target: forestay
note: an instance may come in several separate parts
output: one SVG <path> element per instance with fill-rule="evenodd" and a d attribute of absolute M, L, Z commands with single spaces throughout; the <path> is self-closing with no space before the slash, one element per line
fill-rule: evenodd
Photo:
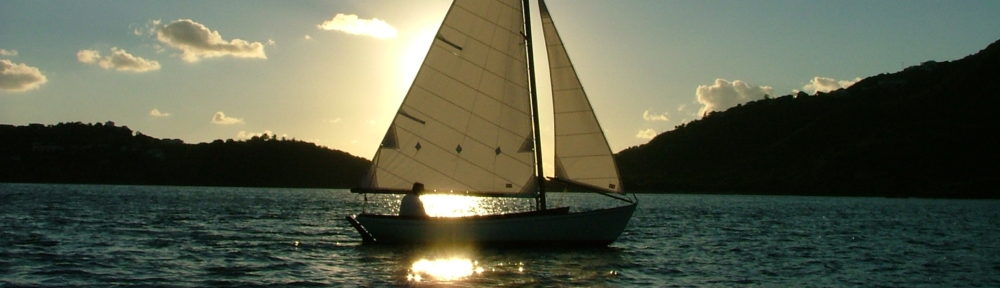
<path fill-rule="evenodd" d="M 462 192 L 480 192 L 519 195 L 532 195 L 536 194 L 531 114 L 521 0 L 455 0 L 449 10 L 412 85 L 391 124 L 374 158 L 372 168 L 363 186 L 366 190 L 408 190 L 414 182 L 422 182 L 428 190 Z"/>
<path fill-rule="evenodd" d="M 539 1 L 541 13 L 541 17 L 548 58 L 552 90 L 554 116 L 556 177 L 560 180 L 586 186 L 603 191 L 623 193 L 616 165 L 609 146 L 559 35 L 544 1 Z"/>

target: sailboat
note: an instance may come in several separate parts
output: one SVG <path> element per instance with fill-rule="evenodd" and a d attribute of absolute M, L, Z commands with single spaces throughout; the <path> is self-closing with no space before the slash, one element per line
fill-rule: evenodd
<path fill-rule="evenodd" d="M 555 141 L 555 180 L 579 189 L 613 198 L 622 204 L 611 208 L 571 212 L 568 207 L 548 209 L 542 157 L 529 6 L 528 0 L 455 0 L 450 7 L 416 76 L 377 151 L 367 176 L 353 192 L 367 194 L 375 193 L 406 194 L 416 182 L 423 184 L 427 192 L 485 197 L 517 197 L 534 198 L 534 211 L 503 214 L 456 217 L 419 217 L 362 213 L 346 217 L 365 243 L 448 243 L 461 242 L 510 245 L 533 244 L 580 245 L 608 245 L 620 236 L 637 206 L 637 198 L 625 196 L 610 148 L 544 2 L 538 1 L 551 79 Z"/>

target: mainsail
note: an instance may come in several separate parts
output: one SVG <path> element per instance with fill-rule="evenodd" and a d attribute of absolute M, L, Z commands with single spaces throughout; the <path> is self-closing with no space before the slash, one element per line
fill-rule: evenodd
<path fill-rule="evenodd" d="M 585 186 L 603 191 L 623 193 L 616 165 L 605 137 L 577 75 L 545 4 L 540 0 L 541 17 L 548 58 L 552 89 L 555 138 L 555 168 L 556 178 L 563 181 Z"/>
<path fill-rule="evenodd" d="M 422 182 L 428 190 L 462 192 L 478 192 L 532 195 L 536 192 L 534 146 L 526 57 L 522 3 L 518 0 L 456 0 L 449 9 L 418 73 L 390 126 L 373 160 L 373 164 L 363 188 L 369 190 L 407 190 L 415 182 Z"/>

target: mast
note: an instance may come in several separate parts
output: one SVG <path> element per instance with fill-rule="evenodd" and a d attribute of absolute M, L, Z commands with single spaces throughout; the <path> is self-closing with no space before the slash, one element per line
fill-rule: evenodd
<path fill-rule="evenodd" d="M 536 200 L 536 210 L 546 210 L 545 183 L 540 135 L 540 128 L 536 84 L 534 62 L 532 40 L 531 18 L 529 4 L 529 0 L 522 0 L 522 4 L 524 15 L 524 25 L 525 31 L 528 73 L 531 104 L 532 110 L 532 124 L 534 132 L 534 141 L 536 161 L 536 178 L 538 189 L 538 194 Z"/>

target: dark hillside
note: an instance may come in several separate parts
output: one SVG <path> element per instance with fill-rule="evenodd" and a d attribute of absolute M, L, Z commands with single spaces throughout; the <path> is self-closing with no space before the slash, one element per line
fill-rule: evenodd
<path fill-rule="evenodd" d="M 116 184 L 224 186 L 314 187 L 343 188 L 354 186 L 367 170 L 370 161 L 340 151 L 332 150 L 302 141 L 277 139 L 267 135 L 243 141 L 217 140 L 211 143 L 186 144 L 179 140 L 157 139 L 109 123 L 103 124 L 64 123 L 48 126 L 36 124 L 25 126 L 0 125 L 0 182 L 91 183 Z"/>
<path fill-rule="evenodd" d="M 627 189 L 638 191 L 706 192 L 823 195 L 865 195 L 933 197 L 1000 197 L 1000 120 L 995 119 L 1000 105 L 1000 95 L 995 84 L 1000 78 L 1000 42 L 996 42 L 980 52 L 956 61 L 944 62 L 929 61 L 896 73 L 868 77 L 847 89 L 813 95 L 802 93 L 752 102 L 710 115 L 657 136 L 647 144 L 620 151 L 617 158 Z"/>

